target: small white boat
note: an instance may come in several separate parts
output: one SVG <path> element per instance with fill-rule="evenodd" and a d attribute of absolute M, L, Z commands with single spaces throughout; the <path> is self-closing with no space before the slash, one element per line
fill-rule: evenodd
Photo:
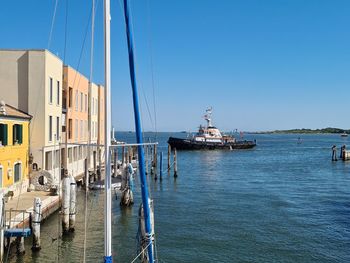
<path fill-rule="evenodd" d="M 90 184 L 89 187 L 90 190 L 103 190 L 105 188 L 105 184 L 104 180 L 99 180 L 101 181 L 96 181 Z M 121 179 L 119 178 L 112 177 L 111 188 L 112 189 L 116 190 L 120 189 L 121 185 Z"/>
<path fill-rule="evenodd" d="M 348 137 L 348 134 L 344 132 L 341 134 L 341 137 Z"/>

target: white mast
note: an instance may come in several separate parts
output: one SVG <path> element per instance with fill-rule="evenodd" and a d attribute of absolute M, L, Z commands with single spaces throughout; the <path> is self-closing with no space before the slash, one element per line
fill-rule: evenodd
<path fill-rule="evenodd" d="M 207 128 L 212 126 L 211 120 L 212 108 L 212 107 L 208 108 L 206 111 L 206 115 L 204 117 L 207 122 Z"/>
<path fill-rule="evenodd" d="M 104 38 L 105 52 L 105 137 L 105 201 L 105 251 L 104 262 L 112 262 L 112 248 L 111 243 L 112 239 L 111 230 L 111 169 L 110 163 L 111 164 L 110 148 L 111 142 L 110 138 L 111 130 L 111 104 L 110 89 L 111 85 L 110 70 L 110 0 L 104 0 L 104 32 L 105 40 Z"/>

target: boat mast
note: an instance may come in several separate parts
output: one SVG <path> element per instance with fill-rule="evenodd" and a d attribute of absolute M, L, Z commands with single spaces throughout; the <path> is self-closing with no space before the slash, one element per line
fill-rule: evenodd
<path fill-rule="evenodd" d="M 105 238 L 104 236 L 105 244 L 105 249 L 104 262 L 112 262 L 112 252 L 111 243 L 112 239 L 111 230 L 111 167 L 110 148 L 111 142 L 110 138 L 111 124 L 111 104 L 110 89 L 111 85 L 110 68 L 110 0 L 104 0 L 104 51 L 105 73 L 105 134 L 104 138 L 105 138 L 105 190 Z"/>
<path fill-rule="evenodd" d="M 207 128 L 212 126 L 211 120 L 212 108 L 212 107 L 208 108 L 206 111 L 206 115 L 204 117 L 207 122 Z"/>
<path fill-rule="evenodd" d="M 138 145 L 143 143 L 140 117 L 138 97 L 135 72 L 134 62 L 133 43 L 132 34 L 130 26 L 131 23 L 129 14 L 128 5 L 128 0 L 124 0 L 124 11 L 126 27 L 127 38 L 129 57 L 129 65 L 133 96 L 134 115 L 135 123 L 136 136 Z M 145 227 L 148 244 L 147 243 L 148 257 L 149 263 L 154 263 L 153 249 L 152 238 L 152 230 L 150 212 L 150 206 L 148 196 L 149 196 L 145 171 L 145 166 L 144 151 L 142 146 L 138 146 L 138 156 L 141 186 L 142 198 L 143 209 L 145 221 Z"/>

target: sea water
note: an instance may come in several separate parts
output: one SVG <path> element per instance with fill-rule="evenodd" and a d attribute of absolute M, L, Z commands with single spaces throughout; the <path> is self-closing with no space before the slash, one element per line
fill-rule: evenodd
<path fill-rule="evenodd" d="M 156 181 L 148 176 L 150 193 L 154 201 L 156 242 L 158 262 L 350 262 L 350 162 L 331 162 L 331 145 L 338 145 L 338 154 L 341 145 L 347 144 L 349 139 L 334 135 L 246 135 L 244 139 L 256 139 L 258 144 L 256 148 L 248 150 L 220 151 L 178 151 L 178 178 L 174 179 L 172 169 L 168 175 L 166 168 L 167 140 L 169 136 L 185 136 L 185 134 L 166 133 L 150 134 L 145 133 L 145 140 L 159 141 L 158 152 L 163 151 L 163 178 Z M 36 254 L 30 251 L 31 243 L 30 237 L 25 242 L 27 251 L 24 256 L 11 258 L 10 262 L 82 262 L 84 238 L 86 232 L 87 247 L 86 254 L 87 262 L 103 262 L 104 249 L 103 216 L 104 193 L 99 191 L 91 192 L 88 197 L 87 210 L 87 231 L 84 230 L 84 206 L 85 192 L 79 188 L 77 223 L 75 233 L 67 237 L 60 237 L 60 219 L 58 213 L 51 216 L 41 227 L 42 250 Z M 114 262 L 131 262 L 137 254 L 137 249 L 138 211 L 141 200 L 139 178 L 135 183 L 135 204 L 129 208 L 121 208 L 119 204 L 120 198 L 113 194 L 113 245 Z M 135 141 L 134 133 L 117 133 L 117 140 L 129 142 Z"/>

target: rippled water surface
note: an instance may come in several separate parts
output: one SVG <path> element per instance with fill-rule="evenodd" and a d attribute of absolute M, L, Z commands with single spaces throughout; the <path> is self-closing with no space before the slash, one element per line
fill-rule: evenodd
<path fill-rule="evenodd" d="M 155 219 L 159 262 L 350 262 L 350 162 L 331 162 L 331 146 L 335 143 L 339 147 L 349 142 L 338 135 L 300 135 L 302 143 L 298 144 L 298 135 L 247 135 L 247 139 L 257 139 L 258 145 L 255 149 L 238 151 L 212 151 L 178 152 L 178 178 L 174 180 L 172 170 L 169 176 L 165 171 L 162 181 L 150 180 L 150 189 L 155 205 Z M 85 192 L 80 190 L 78 194 L 78 203 L 79 207 L 76 232 L 70 237 L 58 237 L 60 224 L 58 214 L 50 217 L 42 227 L 42 250 L 36 255 L 30 251 L 30 238 L 26 242 L 27 252 L 24 257 L 10 259 L 14 262 L 82 262 L 84 237 L 84 204 Z M 140 201 L 139 182 L 137 178 L 134 207 L 122 210 L 113 196 L 113 246 L 115 262 L 131 262 L 136 255 L 137 214 Z M 95 192 L 88 196 L 87 262 L 103 262 L 103 193 Z M 166 143 L 169 133 L 160 133 L 157 138 L 160 143 L 159 151 L 164 152 L 164 169 L 166 165 Z M 131 133 L 119 133 L 117 139 L 131 142 L 135 136 Z M 181 136 L 185 134 L 171 134 Z"/>

